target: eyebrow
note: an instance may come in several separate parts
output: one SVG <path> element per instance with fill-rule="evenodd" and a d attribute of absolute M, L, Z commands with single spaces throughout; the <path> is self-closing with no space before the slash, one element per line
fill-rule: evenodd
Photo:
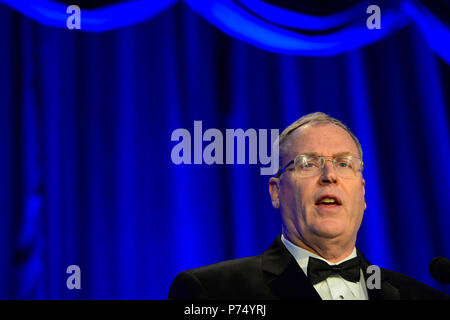
<path fill-rule="evenodd" d="M 348 152 L 339 152 L 337 153 L 336 153 L 332 155 L 333 157 L 340 156 L 345 156 L 352 155 L 352 153 Z M 303 155 L 318 156 L 322 156 L 319 153 L 315 152 L 308 152 L 306 153 L 302 153 Z"/>

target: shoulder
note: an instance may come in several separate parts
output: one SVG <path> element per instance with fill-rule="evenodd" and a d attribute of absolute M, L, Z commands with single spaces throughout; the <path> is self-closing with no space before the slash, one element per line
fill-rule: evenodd
<path fill-rule="evenodd" d="M 381 276 L 381 290 L 375 295 L 384 300 L 442 300 L 446 300 L 450 299 L 449 296 L 419 281 L 404 274 L 384 268 L 380 268 Z M 361 259 L 362 266 L 363 270 L 368 270 L 368 267 L 373 265 L 367 260 L 365 258 L 359 250 L 357 250 L 358 255 Z M 369 276 L 366 272 L 366 276 L 369 277 Z M 379 290 L 375 290 L 376 293 Z"/>
<path fill-rule="evenodd" d="M 171 286 L 169 293 L 169 299 L 196 299 L 219 298 L 227 298 L 222 296 L 224 294 L 229 294 L 234 297 L 245 288 L 251 287 L 251 283 L 260 283 L 262 279 L 262 271 L 261 267 L 262 255 L 257 256 L 229 260 L 181 272 L 175 278 Z"/>
<path fill-rule="evenodd" d="M 382 268 L 381 270 L 383 279 L 388 282 L 399 290 L 400 299 L 405 300 L 439 300 L 443 299 L 445 300 L 450 299 L 449 296 L 419 281 L 401 273 L 394 271 Z"/>
<path fill-rule="evenodd" d="M 202 278 L 206 278 L 209 276 L 215 276 L 219 275 L 224 276 L 230 276 L 228 275 L 237 276 L 245 272 L 252 269 L 258 269 L 261 264 L 261 255 L 255 256 L 242 258 L 229 260 L 189 270 L 185 271 L 196 275 L 197 276 Z"/>

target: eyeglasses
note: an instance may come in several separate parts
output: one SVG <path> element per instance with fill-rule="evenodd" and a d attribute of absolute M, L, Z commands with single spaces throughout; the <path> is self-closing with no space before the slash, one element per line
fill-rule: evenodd
<path fill-rule="evenodd" d="M 340 177 L 349 178 L 356 177 L 357 172 L 362 171 L 364 164 L 361 159 L 351 155 L 334 156 L 322 156 L 303 154 L 304 155 L 299 155 L 278 171 L 275 177 L 280 177 L 288 167 L 294 164 L 293 170 L 302 177 L 309 177 L 321 174 L 326 161 L 331 161 L 336 172 Z"/>

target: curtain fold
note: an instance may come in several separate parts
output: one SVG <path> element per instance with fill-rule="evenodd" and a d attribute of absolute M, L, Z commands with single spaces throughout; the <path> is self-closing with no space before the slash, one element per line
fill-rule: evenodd
<path fill-rule="evenodd" d="M 429 46 L 450 64 L 449 47 L 448 40 L 450 31 L 448 21 L 441 21 L 440 16 L 449 17 L 450 9 L 446 4 L 427 7 L 418 0 L 385 0 L 376 2 L 365 0 L 357 1 L 353 6 L 330 14 L 318 16 L 278 6 L 263 0 L 184 0 L 191 8 L 219 29 L 231 36 L 266 50 L 284 54 L 321 56 L 338 54 L 377 42 L 412 23 L 418 26 Z M 102 32 L 128 26 L 155 18 L 159 14 L 168 9 L 178 1 L 174 0 L 153 1 L 135 0 L 117 3 L 94 9 L 82 9 L 82 31 L 93 32 Z M 7 5 L 42 24 L 66 29 L 66 21 L 69 15 L 65 4 L 48 0 L 26 0 L 17 2 L 13 0 L 0 0 Z M 366 13 L 367 7 L 375 4 L 380 7 L 382 26 L 379 30 L 368 30 L 366 23 L 370 13 Z M 443 8 L 447 13 L 437 12 Z"/>
<path fill-rule="evenodd" d="M 397 7 L 388 2 L 386 8 L 383 7 L 383 27 L 379 30 L 373 31 L 367 29 L 366 24 L 367 15 L 365 10 L 367 6 L 358 5 L 356 9 L 352 8 L 345 12 L 329 16 L 316 17 L 280 9 L 260 1 L 246 1 L 242 3 L 238 1 L 228 0 L 215 1 L 187 0 L 185 1 L 198 13 L 221 30 L 234 37 L 252 44 L 263 49 L 285 54 L 321 56 L 322 55 L 332 55 L 348 51 L 380 40 L 397 30 L 402 28 L 408 24 L 408 20 Z M 294 20 L 298 28 L 293 28 Z M 280 21 L 286 21 L 281 26 Z M 367 5 L 367 1 L 362 1 Z"/>

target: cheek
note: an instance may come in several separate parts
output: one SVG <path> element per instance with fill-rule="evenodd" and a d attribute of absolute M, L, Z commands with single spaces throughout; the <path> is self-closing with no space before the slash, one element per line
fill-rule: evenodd
<path fill-rule="evenodd" d="M 353 198 L 351 211 L 352 215 L 359 219 L 361 219 L 364 211 L 366 207 L 364 195 L 364 190 L 362 189 L 357 189 L 359 190 L 355 190 L 354 196 Z"/>
<path fill-rule="evenodd" d="M 291 211 L 297 215 L 302 211 L 305 206 L 308 200 L 308 193 L 309 188 L 305 183 L 301 183 L 295 179 L 287 181 L 281 186 L 280 193 L 280 198 L 282 206 L 286 209 Z M 311 198 L 311 195 L 309 195 L 309 198 Z"/>

